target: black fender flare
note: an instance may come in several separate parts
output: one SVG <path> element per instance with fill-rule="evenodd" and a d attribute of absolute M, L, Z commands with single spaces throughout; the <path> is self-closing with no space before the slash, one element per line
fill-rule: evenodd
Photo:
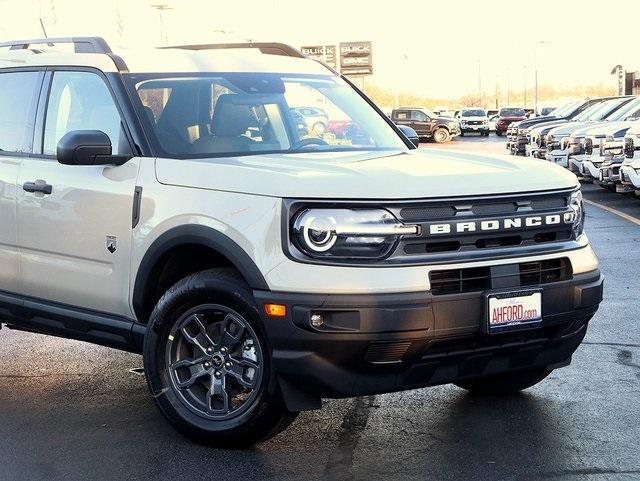
<path fill-rule="evenodd" d="M 239 271 L 251 288 L 261 290 L 269 290 L 268 285 L 261 272 L 246 252 L 234 241 L 222 233 L 210 227 L 201 225 L 185 225 L 170 229 L 158 237 L 151 245 L 145 254 L 137 270 L 132 297 L 132 305 L 137 318 L 142 322 L 146 318 L 145 307 L 145 297 L 153 269 L 162 256 L 174 247 L 185 244 L 198 244 L 215 250 L 228 259 Z"/>

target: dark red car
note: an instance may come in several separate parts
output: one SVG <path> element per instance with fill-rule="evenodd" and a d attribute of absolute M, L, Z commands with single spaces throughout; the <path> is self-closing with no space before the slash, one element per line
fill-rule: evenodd
<path fill-rule="evenodd" d="M 522 108 L 513 108 L 509 107 L 500 109 L 496 123 L 496 134 L 500 136 L 504 134 L 507 130 L 509 126 L 512 122 L 523 121 L 526 117 L 526 111 Z"/>

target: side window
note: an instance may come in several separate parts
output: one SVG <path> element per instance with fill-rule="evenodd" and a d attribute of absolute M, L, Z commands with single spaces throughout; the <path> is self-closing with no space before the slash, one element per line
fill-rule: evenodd
<path fill-rule="evenodd" d="M 0 152 L 31 153 L 33 144 L 34 124 L 39 90 L 41 85 L 42 73 L 38 72 L 11 72 L 0 74 Z"/>
<path fill-rule="evenodd" d="M 54 74 L 49 96 L 45 124 L 43 151 L 44 155 L 55 155 L 59 140 L 67 133 L 74 130 L 100 130 L 110 137 L 113 154 L 123 154 L 129 151 L 128 143 L 124 134 L 120 116 L 110 92 L 103 80 L 96 74 L 89 72 L 83 72 L 61 71 Z"/>
<path fill-rule="evenodd" d="M 406 111 L 397 111 L 395 115 L 395 118 L 398 120 L 409 120 L 409 113 Z"/>
<path fill-rule="evenodd" d="M 428 116 L 423 112 L 415 110 L 413 111 L 412 112 L 412 120 L 419 121 L 426 121 L 428 120 Z"/>

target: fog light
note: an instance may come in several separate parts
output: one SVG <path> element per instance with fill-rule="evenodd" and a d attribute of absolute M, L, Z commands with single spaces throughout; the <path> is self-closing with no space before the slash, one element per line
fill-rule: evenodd
<path fill-rule="evenodd" d="M 322 315 L 317 313 L 315 313 L 311 315 L 310 320 L 311 325 L 316 328 L 321 327 L 324 323 L 324 319 Z"/>

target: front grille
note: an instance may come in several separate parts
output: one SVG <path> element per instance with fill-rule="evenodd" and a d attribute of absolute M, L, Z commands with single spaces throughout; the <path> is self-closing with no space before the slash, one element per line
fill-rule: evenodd
<path fill-rule="evenodd" d="M 473 217 L 519 214 L 565 208 L 568 204 L 568 194 L 564 193 L 553 194 L 525 197 L 508 201 L 495 199 L 477 199 L 446 202 L 435 202 L 431 205 L 416 205 L 400 208 L 399 213 L 399 219 L 407 221 L 426 221 L 449 218 L 463 217 L 467 220 L 473 220 Z M 470 219 L 469 214 L 474 214 Z"/>
<path fill-rule="evenodd" d="M 395 342 L 385 342 L 371 343 L 366 350 L 364 357 L 365 361 L 375 364 L 384 364 L 397 363 L 401 362 L 411 345 L 410 341 L 399 341 Z"/>
<path fill-rule="evenodd" d="M 433 295 L 441 295 L 483 291 L 492 288 L 493 281 L 500 279 L 503 286 L 506 281 L 514 287 L 531 286 L 572 279 L 572 269 L 568 258 L 561 258 L 521 263 L 517 264 L 517 268 L 511 273 L 503 275 L 492 275 L 490 266 L 482 267 L 431 271 L 430 276 L 431 291 Z"/>
<path fill-rule="evenodd" d="M 634 143 L 633 139 L 627 137 L 627 138 L 624 139 L 624 153 L 626 158 L 628 158 L 633 159 L 634 157 L 635 150 Z"/>
<path fill-rule="evenodd" d="M 407 208 L 401 209 L 400 214 L 401 218 L 408 220 L 435 219 L 448 218 L 454 216 L 456 212 L 455 208 L 452 206 L 442 205 L 444 206 L 424 206 Z"/>
<path fill-rule="evenodd" d="M 508 214 L 515 213 L 517 209 L 517 205 L 514 201 L 510 203 L 501 203 L 479 204 L 473 205 L 471 209 L 472 213 L 479 216 L 486 215 L 491 215 Z"/>

